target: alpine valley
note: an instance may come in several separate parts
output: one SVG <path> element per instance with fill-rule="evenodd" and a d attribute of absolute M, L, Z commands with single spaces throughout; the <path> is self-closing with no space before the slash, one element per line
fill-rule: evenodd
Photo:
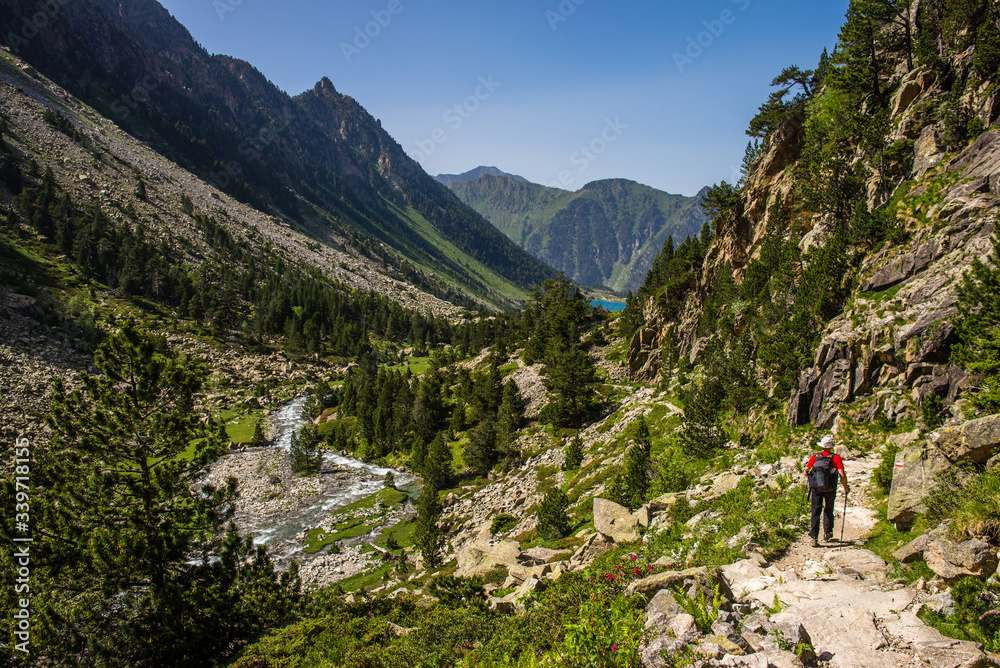
<path fill-rule="evenodd" d="M 325 667 L 839 667 L 983 668 L 1000 664 L 1000 233 L 1000 9 L 990 0 L 851 0 L 834 50 L 773 73 L 772 91 L 751 120 L 741 177 L 683 198 L 623 179 L 597 180 L 572 193 L 486 167 L 434 179 L 362 107 L 325 77 L 300 95 L 287 95 L 246 62 L 208 52 L 155 0 L 0 0 L 0 461 L 2 662 L 11 666 L 308 668 Z M 824 435 L 833 435 L 851 488 L 837 491 L 835 532 L 810 539 L 804 465 Z M 591 308 L 583 287 L 632 292 L 620 313 Z"/>

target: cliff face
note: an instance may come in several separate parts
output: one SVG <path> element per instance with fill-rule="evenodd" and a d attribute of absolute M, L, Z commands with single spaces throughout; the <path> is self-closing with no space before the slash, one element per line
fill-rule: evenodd
<path fill-rule="evenodd" d="M 957 285 L 974 259 L 986 257 L 1000 207 L 1000 130 L 990 129 L 1000 116 L 1000 94 L 991 80 L 979 80 L 972 72 L 973 52 L 966 50 L 934 69 L 919 64 L 909 71 L 902 62 L 884 84 L 888 102 L 886 152 L 897 151 L 900 168 L 891 178 L 869 178 L 862 185 L 861 200 L 873 209 L 880 208 L 893 215 L 901 237 L 866 255 L 846 276 L 850 283 L 838 313 L 826 322 L 811 362 L 804 365 L 790 400 L 788 420 L 792 426 L 809 423 L 829 429 L 841 415 L 864 421 L 882 413 L 893 421 L 919 417 L 919 406 L 934 393 L 950 408 L 972 381 L 948 359 L 955 340 L 952 318 L 956 315 Z M 697 285 L 680 315 L 666 321 L 653 301 L 646 303 L 646 325 L 632 339 L 628 356 L 633 377 L 653 379 L 661 372 L 659 348 L 667 341 L 677 342 L 681 354 L 698 360 L 711 333 L 697 331 L 719 272 L 729 269 L 737 286 L 743 281 L 749 264 L 758 255 L 777 203 L 785 204 L 785 215 L 779 224 L 787 240 L 794 228 L 803 257 L 832 240 L 836 223 L 832 215 L 812 211 L 796 177 L 803 166 L 807 127 L 804 114 L 796 114 L 774 130 L 749 171 L 737 203 L 715 221 L 717 236 L 707 254 Z M 968 127 L 986 129 L 974 142 L 949 143 L 955 108 L 967 115 Z M 845 163 L 849 165 L 870 164 L 873 158 L 857 147 Z M 954 93 L 958 81 L 967 81 L 961 96 Z"/>

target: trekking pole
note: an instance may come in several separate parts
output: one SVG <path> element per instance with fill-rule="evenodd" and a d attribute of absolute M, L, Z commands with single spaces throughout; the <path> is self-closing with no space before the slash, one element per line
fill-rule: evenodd
<path fill-rule="evenodd" d="M 796 524 L 798 521 L 801 513 L 801 509 L 805 499 L 808 489 L 808 485 L 804 485 L 803 492 L 802 496 L 800 497 L 800 501 L 795 517 Z"/>
<path fill-rule="evenodd" d="M 846 516 L 847 506 L 848 494 L 849 493 L 845 492 L 844 499 L 844 509 L 842 521 L 842 525 L 841 544 L 844 540 L 844 532 L 846 525 Z"/>

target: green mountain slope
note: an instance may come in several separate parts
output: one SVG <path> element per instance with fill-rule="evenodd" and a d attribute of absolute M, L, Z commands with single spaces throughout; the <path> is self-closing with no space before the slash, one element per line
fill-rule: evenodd
<path fill-rule="evenodd" d="M 326 77 L 300 96 L 288 96 L 248 63 L 226 56 L 208 54 L 156 0 L 135 0 L 124 5 L 110 0 L 85 0 L 66 4 L 50 15 L 34 40 L 19 39 L 21 23 L 36 14 L 44 4 L 35 0 L 11 0 L 0 15 L 0 43 L 127 132 L 236 199 L 302 227 L 321 241 L 334 234 L 361 253 L 378 255 L 402 274 L 410 264 L 475 298 L 499 306 L 513 306 L 531 287 L 556 273 L 517 247 L 426 173 L 358 102 L 338 92 Z M 403 211 L 412 210 L 449 244 L 441 247 Z M 492 276 L 484 282 L 466 270 L 468 265 L 482 265 Z"/>
<path fill-rule="evenodd" d="M 706 219 L 699 204 L 702 193 L 693 198 L 670 194 L 622 178 L 591 182 L 575 193 L 517 180 L 509 176 L 496 176 L 487 174 L 475 180 L 453 183 L 448 186 L 460 199 L 478 212 L 512 240 L 536 257 L 583 285 L 603 285 L 615 290 L 633 290 L 640 286 L 655 257 L 669 235 L 677 241 L 699 232 Z"/>

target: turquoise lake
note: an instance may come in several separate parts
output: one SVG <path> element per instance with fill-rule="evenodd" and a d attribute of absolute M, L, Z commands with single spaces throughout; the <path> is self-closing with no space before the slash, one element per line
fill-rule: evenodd
<path fill-rule="evenodd" d="M 610 312 L 615 312 L 624 310 L 626 307 L 626 302 L 615 302 L 603 300 L 591 300 L 590 305 L 594 307 L 600 307 Z"/>

